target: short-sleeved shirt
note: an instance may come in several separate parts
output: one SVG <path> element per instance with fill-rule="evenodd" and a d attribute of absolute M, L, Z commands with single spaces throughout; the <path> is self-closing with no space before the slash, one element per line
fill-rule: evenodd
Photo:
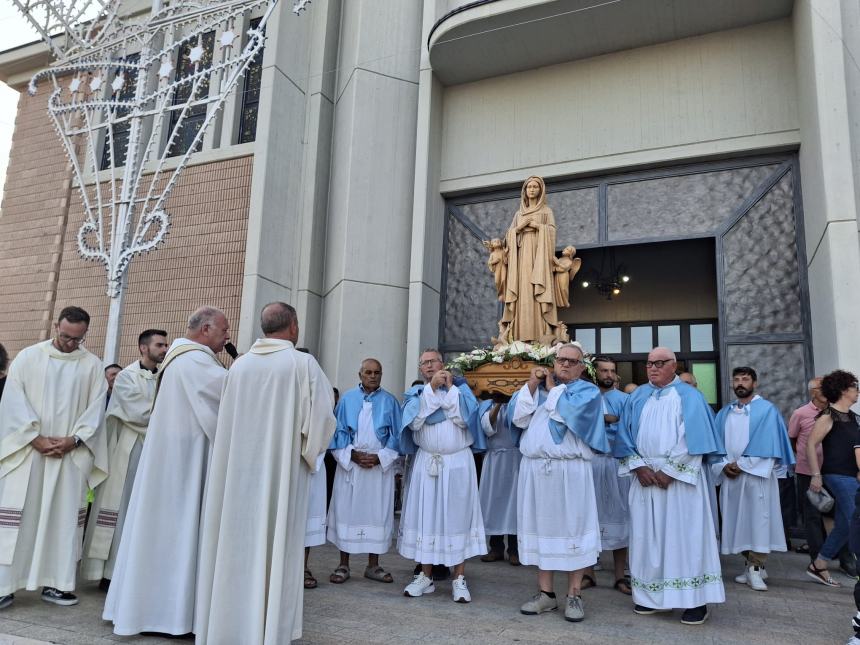
<path fill-rule="evenodd" d="M 790 419 L 788 427 L 788 433 L 791 438 L 796 439 L 796 462 L 795 473 L 809 476 L 813 475 L 808 461 L 806 449 L 808 439 L 814 426 L 816 418 L 822 412 L 810 401 L 805 405 L 795 410 Z M 819 466 L 823 460 L 823 451 L 820 444 L 816 450 Z"/>

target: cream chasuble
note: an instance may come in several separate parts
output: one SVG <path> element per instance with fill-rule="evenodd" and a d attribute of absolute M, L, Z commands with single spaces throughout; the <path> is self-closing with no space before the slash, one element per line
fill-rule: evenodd
<path fill-rule="evenodd" d="M 295 350 L 290 340 L 261 339 L 232 366 L 226 382 L 218 422 L 202 528 L 200 568 L 195 625 L 196 642 L 220 645 L 281 645 L 301 636 L 303 596 L 303 552 L 307 510 L 309 473 L 332 439 L 336 426 L 332 386 L 313 357 Z"/>
<path fill-rule="evenodd" d="M 73 591 L 85 518 L 87 485 L 95 486 L 106 478 L 108 466 L 107 444 L 102 424 L 107 388 L 100 359 L 81 347 L 70 353 L 62 353 L 48 340 L 22 350 L 11 364 L 0 408 L 0 596 L 23 588 L 34 590 L 44 585 L 67 591 Z M 39 435 L 47 437 L 66 437 L 76 435 L 84 442 L 61 458 L 45 457 L 29 444 Z"/>
<path fill-rule="evenodd" d="M 84 540 L 84 556 L 81 567 L 81 575 L 88 580 L 111 579 L 112 575 L 132 488 L 155 395 L 156 374 L 141 366 L 139 361 L 135 361 L 120 372 L 117 376 L 105 416 L 105 427 L 110 447 L 109 468 L 109 477 L 96 491 Z"/>
<path fill-rule="evenodd" d="M 218 409 L 226 371 L 210 348 L 181 337 L 173 342 L 161 369 L 159 390 L 152 412 L 129 505 L 111 585 L 106 600 L 103 618 L 114 622 L 114 632 L 123 636 L 152 631 L 178 635 L 191 632 L 193 625 L 200 517 L 209 464 L 210 446 L 215 434 Z"/>

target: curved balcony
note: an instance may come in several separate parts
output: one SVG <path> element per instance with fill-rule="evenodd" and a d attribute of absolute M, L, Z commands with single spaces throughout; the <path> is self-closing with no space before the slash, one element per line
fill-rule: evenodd
<path fill-rule="evenodd" d="M 444 13 L 431 29 L 427 43 L 433 71 L 444 85 L 451 85 L 634 48 L 780 19 L 791 15 L 794 0 L 472 0 L 437 0 L 437 5 Z"/>

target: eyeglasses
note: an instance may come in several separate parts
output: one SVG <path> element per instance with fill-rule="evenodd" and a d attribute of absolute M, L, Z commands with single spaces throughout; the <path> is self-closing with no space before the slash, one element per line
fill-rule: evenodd
<path fill-rule="evenodd" d="M 59 340 L 63 343 L 71 343 L 79 345 L 85 343 L 85 336 L 77 337 L 73 337 L 61 332 L 57 334 Z"/>
<path fill-rule="evenodd" d="M 433 364 L 442 362 L 440 359 L 436 358 L 432 359 L 428 359 L 423 361 L 419 361 L 419 366 L 422 367 L 433 365 Z"/>
<path fill-rule="evenodd" d="M 645 361 L 646 368 L 655 367 L 659 369 L 663 368 L 667 364 L 674 362 L 673 359 L 667 359 L 668 360 Z"/>
<path fill-rule="evenodd" d="M 576 366 L 582 363 L 581 359 L 560 357 L 556 357 L 554 361 L 564 366 Z"/>

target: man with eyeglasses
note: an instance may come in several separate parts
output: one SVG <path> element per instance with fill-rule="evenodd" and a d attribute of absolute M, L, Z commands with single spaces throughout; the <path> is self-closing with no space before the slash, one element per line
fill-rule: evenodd
<path fill-rule="evenodd" d="M 88 580 L 99 580 L 101 590 L 107 590 L 111 580 L 133 486 L 153 405 L 158 367 L 164 360 L 168 349 L 167 332 L 159 329 L 147 329 L 138 336 L 139 359 L 122 369 L 114 379 L 113 394 L 108 402 L 105 418 L 105 427 L 111 446 L 109 461 L 109 478 L 96 491 L 85 535 L 81 568 L 81 575 Z"/>
<path fill-rule="evenodd" d="M 78 604 L 74 594 L 78 554 L 86 516 L 88 487 L 95 487 L 106 478 L 108 467 L 107 441 L 102 426 L 107 388 L 100 359 L 81 346 L 91 321 L 88 313 L 79 307 L 67 307 L 62 310 L 54 327 L 54 338 L 23 349 L 12 362 L 0 408 L 0 608 L 10 606 L 18 589 L 34 590 L 43 585 L 41 597 L 46 602 L 64 606 Z"/>
<path fill-rule="evenodd" d="M 580 622 L 585 616 L 581 593 L 584 572 L 596 563 L 601 549 L 601 541 L 591 461 L 595 452 L 606 453 L 610 448 L 606 435 L 600 391 L 595 385 L 580 378 L 585 368 L 583 349 L 578 344 L 570 343 L 557 347 L 553 369 L 538 367 L 532 370 L 529 380 L 513 397 L 509 406 L 513 423 L 524 430 L 520 443 L 522 458 L 518 479 L 517 518 L 520 561 L 524 564 L 538 566 L 538 593 L 522 606 L 521 614 L 534 615 L 558 609 L 558 605 L 553 586 L 554 571 L 567 571 L 567 593 L 564 612 L 565 621 Z"/>
<path fill-rule="evenodd" d="M 674 353 L 666 347 L 656 347 L 649 353 L 646 366 L 649 382 L 634 391 L 626 402 L 614 450 L 615 456 L 620 459 L 619 473 L 633 476 L 629 499 L 631 519 L 629 555 L 635 614 L 646 615 L 678 608 L 684 609 L 681 622 L 688 625 L 702 625 L 708 618 L 708 603 L 722 603 L 725 599 L 716 535 L 713 490 L 706 476 L 707 463 L 726 454 L 716 429 L 712 412 L 701 392 L 680 380 L 675 373 L 677 365 Z"/>
<path fill-rule="evenodd" d="M 404 591 L 406 597 L 419 597 L 436 591 L 431 571 L 434 563 L 453 567 L 452 597 L 455 602 L 468 603 L 472 599 L 465 578 L 465 559 L 487 553 L 484 527 L 479 498 L 473 452 L 487 449 L 484 435 L 473 421 L 477 401 L 465 381 L 455 382 L 454 376 L 444 368 L 441 353 L 435 349 L 425 349 L 420 356 L 419 367 L 424 384 L 413 387 L 405 393 L 402 414 L 402 429 L 399 442 L 401 453 L 414 455 L 402 512 L 398 540 L 398 551 L 404 557 L 415 560 L 421 564 L 421 569 Z"/>

